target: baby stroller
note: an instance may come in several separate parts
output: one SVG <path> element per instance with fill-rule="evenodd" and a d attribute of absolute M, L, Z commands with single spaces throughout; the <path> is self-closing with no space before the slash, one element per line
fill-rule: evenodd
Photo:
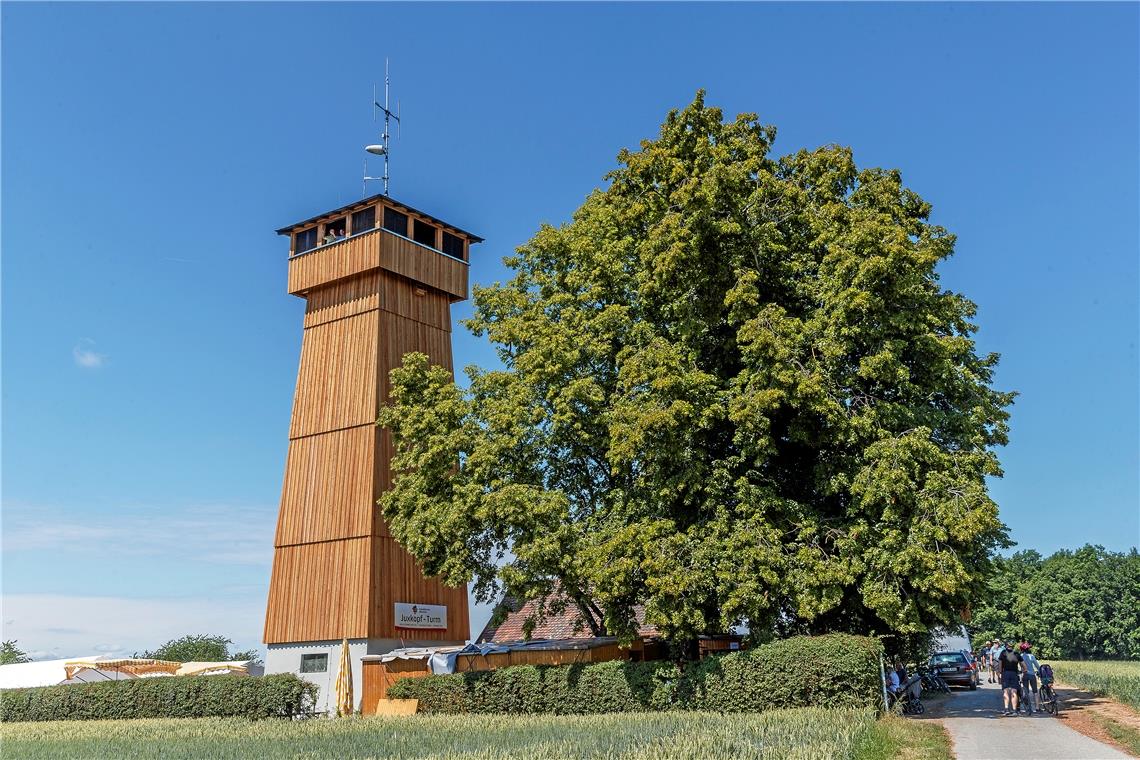
<path fill-rule="evenodd" d="M 905 681 L 893 696 L 892 707 L 897 704 L 901 707 L 903 713 L 909 715 L 916 715 L 924 713 L 925 709 L 921 701 L 922 685 L 922 677 L 916 673 Z"/>
<path fill-rule="evenodd" d="M 1042 664 L 1039 668 L 1038 674 L 1039 684 L 1039 704 L 1040 708 L 1049 714 L 1056 716 L 1059 711 L 1057 695 L 1053 687 L 1054 679 L 1053 671 L 1050 665 L 1046 664 Z"/>

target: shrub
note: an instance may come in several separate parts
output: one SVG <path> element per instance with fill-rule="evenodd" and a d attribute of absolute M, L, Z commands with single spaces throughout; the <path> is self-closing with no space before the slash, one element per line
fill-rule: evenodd
<path fill-rule="evenodd" d="M 147 678 L 0 691 L 0 721 L 84 720 L 103 719 L 196 717 L 242 717 L 251 719 L 294 716 L 310 711 L 314 706 L 318 688 L 289 673 L 261 677 L 239 676 L 204 676 Z"/>
<path fill-rule="evenodd" d="M 515 666 L 491 671 L 402 679 L 388 689 L 388 697 L 419 699 L 422 712 L 451 713 L 595 713 L 678 709 L 738 712 L 802 706 L 845 707 L 876 707 L 882 698 L 878 659 L 882 648 L 876 639 L 838 634 L 816 637 L 799 637 L 770 643 L 748 651 L 712 656 L 680 668 L 668 662 L 611 662 L 554 666 Z"/>
<path fill-rule="evenodd" d="M 718 657 L 708 657 L 686 668 L 678 686 L 678 700 L 688 709 L 749 712 L 792 707 L 821 706 L 830 708 L 875 706 L 881 702 L 881 679 L 879 667 L 880 644 L 876 639 L 840 634 L 815 637 L 796 637 L 777 641 L 749 650 Z"/>

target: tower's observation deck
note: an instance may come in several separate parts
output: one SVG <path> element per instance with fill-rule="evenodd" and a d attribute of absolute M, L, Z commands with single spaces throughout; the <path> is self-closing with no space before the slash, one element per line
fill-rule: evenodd
<path fill-rule="evenodd" d="M 355 640 L 368 652 L 385 651 L 400 642 L 462 642 L 469 637 L 467 591 L 425 578 L 412 557 L 393 540 L 375 502 L 391 484 L 391 441 L 375 424 L 380 405 L 389 397 L 389 372 L 411 351 L 423 352 L 435 363 L 452 369 L 450 304 L 467 298 L 469 247 L 482 239 L 385 196 L 374 196 L 277 230 L 291 239 L 287 291 L 306 300 L 304 331 L 278 525 L 264 636 L 281 669 L 295 670 L 280 658 L 298 656 L 300 672 L 307 672 L 304 657 L 320 657 L 320 642 Z M 399 626 L 396 605 L 440 606 L 446 610 L 446 624 Z M 289 650 L 275 653 L 275 644 Z"/>

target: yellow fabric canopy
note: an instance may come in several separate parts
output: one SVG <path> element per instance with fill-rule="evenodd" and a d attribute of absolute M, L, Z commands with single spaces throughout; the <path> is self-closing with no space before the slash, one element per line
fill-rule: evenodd
<path fill-rule="evenodd" d="M 232 674 L 248 675 L 247 661 L 213 662 L 195 662 L 181 663 L 174 675 L 182 676 L 197 675 L 213 671 L 227 671 Z"/>
<path fill-rule="evenodd" d="M 183 664 L 179 662 L 134 658 L 124 658 L 120 659 L 67 661 L 64 666 L 66 678 L 71 679 L 79 672 L 85 670 L 100 670 L 127 673 L 136 676 L 162 673 L 163 674 L 174 675 Z"/>

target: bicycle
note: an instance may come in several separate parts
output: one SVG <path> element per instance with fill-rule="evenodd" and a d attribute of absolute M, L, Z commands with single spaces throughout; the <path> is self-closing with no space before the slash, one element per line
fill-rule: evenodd
<path fill-rule="evenodd" d="M 938 691 L 950 694 L 950 687 L 946 682 L 938 673 L 923 668 L 918 670 L 918 674 L 920 675 L 923 688 L 929 691 Z"/>

